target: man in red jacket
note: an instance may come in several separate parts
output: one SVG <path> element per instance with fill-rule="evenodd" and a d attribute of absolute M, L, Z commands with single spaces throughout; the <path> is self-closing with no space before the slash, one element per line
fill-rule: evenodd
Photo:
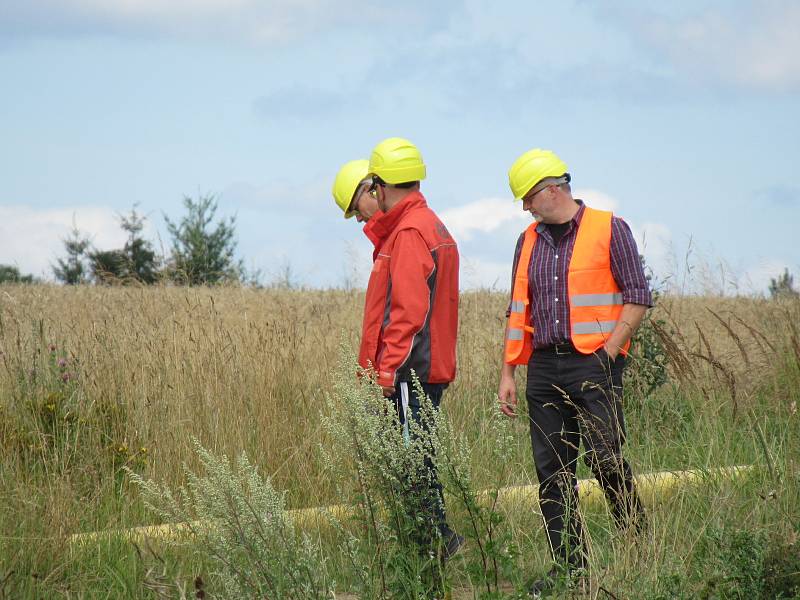
<path fill-rule="evenodd" d="M 389 138 L 376 146 L 371 155 L 369 170 L 379 209 L 384 213 L 380 221 L 383 236 L 376 248 L 377 253 L 367 289 L 359 361 L 364 369 L 373 369 L 385 396 L 395 401 L 404 431 L 408 431 L 407 418 L 419 419 L 420 402 L 412 381 L 414 373 L 434 407 L 438 409 L 444 390 L 455 377 L 458 315 L 458 287 L 459 255 L 455 241 L 420 193 L 420 182 L 427 174 L 419 149 L 403 138 Z M 435 477 L 434 487 L 439 499 L 433 511 L 443 541 L 445 558 L 451 556 L 463 543 L 464 539 L 450 529 L 446 521 L 441 486 Z"/>

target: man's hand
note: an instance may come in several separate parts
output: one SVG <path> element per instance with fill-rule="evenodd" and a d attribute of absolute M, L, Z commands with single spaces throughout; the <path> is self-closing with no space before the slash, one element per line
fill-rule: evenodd
<path fill-rule="evenodd" d="M 504 372 L 501 376 L 498 392 L 498 400 L 500 404 L 501 412 L 507 416 L 513 418 L 517 417 L 515 410 L 517 404 L 516 387 L 512 371 L 510 375 Z"/>
<path fill-rule="evenodd" d="M 396 391 L 394 386 L 381 386 L 383 391 L 383 396 L 388 398 L 394 395 Z"/>
<path fill-rule="evenodd" d="M 608 357 L 611 362 L 615 362 L 620 350 L 618 346 L 606 343 L 603 348 Z"/>
<path fill-rule="evenodd" d="M 632 337 L 642 320 L 648 308 L 647 306 L 635 304 L 627 303 L 623 306 L 614 329 L 604 345 L 604 349 L 606 352 L 610 361 L 614 362 L 618 356 L 622 348 Z"/>

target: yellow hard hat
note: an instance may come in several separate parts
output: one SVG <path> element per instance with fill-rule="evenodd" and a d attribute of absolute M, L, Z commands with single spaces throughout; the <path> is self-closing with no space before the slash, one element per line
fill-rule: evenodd
<path fill-rule="evenodd" d="M 554 152 L 537 148 L 526 152 L 517 159 L 509 170 L 509 184 L 515 200 L 520 200 L 535 186 L 545 178 L 567 176 L 568 167 Z"/>
<path fill-rule="evenodd" d="M 365 159 L 351 161 L 342 166 L 336 176 L 332 189 L 332 193 L 336 203 L 343 212 L 345 218 L 350 218 L 355 215 L 355 211 L 349 211 L 354 195 L 358 188 L 360 183 L 367 178 L 369 167 L 369 161 Z"/>
<path fill-rule="evenodd" d="M 373 149 L 369 164 L 369 173 L 377 176 L 387 183 L 396 184 L 423 180 L 426 176 L 426 169 L 420 152 L 416 146 L 405 138 L 392 137 L 381 142 Z"/>

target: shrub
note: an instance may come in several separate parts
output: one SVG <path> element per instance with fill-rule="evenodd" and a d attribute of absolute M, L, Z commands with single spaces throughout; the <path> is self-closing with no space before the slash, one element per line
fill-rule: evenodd
<path fill-rule="evenodd" d="M 727 527 L 710 531 L 695 562 L 695 571 L 701 575 L 702 584 L 700 588 L 699 597 L 706 599 L 726 598 L 747 600 L 754 599 L 797 598 L 800 594 L 800 558 L 796 548 L 797 532 L 791 532 L 788 539 L 781 537 L 771 537 L 763 530 L 737 529 Z"/>
<path fill-rule="evenodd" d="M 794 280 L 793 275 L 789 272 L 788 268 L 785 268 L 783 273 L 776 278 L 771 278 L 768 290 L 772 299 L 788 298 L 797 298 L 800 294 L 794 287 Z"/>
<path fill-rule="evenodd" d="M 5 283 L 24 283 L 29 284 L 36 283 L 36 278 L 29 274 L 22 274 L 16 266 L 4 264 L 0 264 L 0 284 Z"/>
<path fill-rule="evenodd" d="M 668 357 L 662 336 L 669 333 L 666 321 L 656 316 L 653 310 L 648 310 L 639 327 L 631 339 L 631 348 L 624 375 L 628 398 L 644 399 L 668 380 Z M 652 289 L 653 303 L 657 305 L 661 297 L 661 292 L 658 285 L 653 283 L 653 274 L 645 267 L 648 272 L 647 279 Z M 640 257 L 642 261 L 644 266 L 644 258 Z"/>

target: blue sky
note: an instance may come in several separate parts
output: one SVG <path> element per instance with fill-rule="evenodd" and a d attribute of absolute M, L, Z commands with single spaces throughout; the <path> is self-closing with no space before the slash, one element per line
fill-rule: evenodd
<path fill-rule="evenodd" d="M 688 250 L 694 286 L 715 291 L 763 291 L 770 278 L 787 267 L 800 275 L 800 245 L 795 240 L 800 211 L 800 7 L 793 0 L 656 2 L 480 2 L 462 1 L 386 3 L 334 0 L 4 0 L 0 5 L 0 261 L 46 277 L 72 221 L 93 237 L 96 247 L 111 248 L 123 243 L 115 216 L 135 204 L 150 217 L 149 235 L 167 245 L 163 216 L 180 217 L 183 195 L 217 194 L 220 215 L 237 215 L 239 248 L 249 268 L 261 268 L 267 281 L 288 264 L 304 285 L 340 285 L 355 273 L 361 283 L 369 269 L 369 246 L 354 221 L 342 220 L 330 196 L 331 181 L 342 162 L 363 157 L 384 137 L 404 136 L 418 144 L 429 168 L 423 191 L 457 238 L 463 255 L 463 285 L 507 287 L 514 242 L 529 220 L 507 190 L 507 170 L 518 155 L 534 146 L 554 149 L 569 165 L 576 194 L 592 205 L 613 209 L 631 223 L 648 261 L 660 276 L 681 284 Z"/>

